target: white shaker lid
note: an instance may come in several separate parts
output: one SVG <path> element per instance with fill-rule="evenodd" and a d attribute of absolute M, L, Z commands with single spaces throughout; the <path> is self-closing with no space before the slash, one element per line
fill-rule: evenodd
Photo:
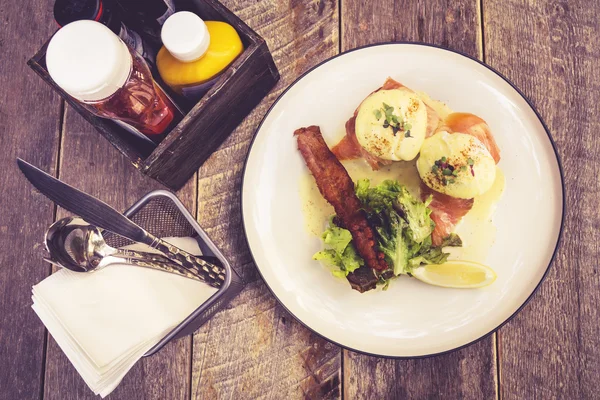
<path fill-rule="evenodd" d="M 194 61 L 202 57 L 207 50 L 210 43 L 210 36 L 205 23 L 199 16 L 191 12 L 185 11 L 175 13 L 168 18 L 163 25 L 161 31 L 161 38 L 164 45 L 171 55 L 181 61 L 186 62 Z"/>
<path fill-rule="evenodd" d="M 62 89 L 75 98 L 84 101 L 97 101 L 109 97 L 125 84 L 131 71 L 132 65 L 132 58 L 127 47 L 118 36 L 101 23 L 89 20 L 79 20 L 66 25 L 55 34 L 49 43 L 46 54 L 46 63 L 50 76 Z"/>

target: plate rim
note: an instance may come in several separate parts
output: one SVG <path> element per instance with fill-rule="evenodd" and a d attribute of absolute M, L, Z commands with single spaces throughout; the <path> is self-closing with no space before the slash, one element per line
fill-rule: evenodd
<path fill-rule="evenodd" d="M 244 238 L 252 260 L 261 278 L 270 292 L 278 302 L 294 319 L 319 337 L 344 349 L 369 356 L 391 359 L 423 359 L 452 353 L 472 345 L 488 337 L 512 320 L 516 315 L 520 313 L 535 295 L 547 277 L 555 260 L 558 250 L 562 243 L 566 211 L 566 195 L 564 177 L 564 172 L 560 155 L 555 142 L 544 120 L 531 100 L 510 80 L 497 70 L 484 62 L 463 52 L 433 44 L 415 41 L 385 41 L 365 45 L 341 52 L 318 63 L 300 75 L 279 94 L 262 118 L 254 133 L 247 152 L 242 171 L 242 184 L 240 192 L 240 209 Z M 434 353 L 410 356 L 396 356 L 369 352 L 352 348 L 335 341 L 316 331 L 294 314 L 275 293 L 263 275 L 257 263 L 248 239 L 247 229 L 244 214 L 244 196 L 248 161 L 256 139 L 263 124 L 273 109 L 288 91 L 307 75 L 314 70 L 327 63 L 346 54 L 374 47 L 382 47 L 388 45 L 410 45 L 428 47 L 453 53 L 474 61 L 494 73 L 511 86 L 527 103 L 538 119 L 544 129 L 552 147 L 558 166 L 560 178 L 562 203 L 561 217 L 557 240 L 547 267 L 544 273 L 534 289 L 521 305 L 501 323 L 488 332 L 469 342 L 454 348 Z"/>

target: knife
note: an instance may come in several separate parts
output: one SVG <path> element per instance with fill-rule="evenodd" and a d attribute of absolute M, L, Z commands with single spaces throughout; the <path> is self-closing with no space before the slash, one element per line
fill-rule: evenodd
<path fill-rule="evenodd" d="M 174 246 L 153 235 L 107 204 L 53 177 L 45 172 L 17 157 L 17 163 L 19 168 L 34 187 L 47 197 L 65 209 L 76 214 L 89 223 L 117 234 L 128 239 L 145 244 L 162 252 L 170 258 L 179 262 L 182 266 L 195 272 L 208 284 L 215 287 L 220 287 L 225 280 L 225 270 L 221 267 L 205 261 Z"/>

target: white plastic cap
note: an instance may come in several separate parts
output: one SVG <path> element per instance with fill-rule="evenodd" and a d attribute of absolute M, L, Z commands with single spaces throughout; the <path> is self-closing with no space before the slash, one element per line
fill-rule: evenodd
<path fill-rule="evenodd" d="M 84 101 L 97 101 L 109 97 L 125 84 L 131 71 L 132 65 L 132 58 L 126 45 L 110 29 L 98 22 L 87 20 L 79 20 L 66 25 L 55 34 L 49 43 L 46 54 L 46 62 L 49 73 L 52 78 L 62 89 L 75 98 Z"/>
<path fill-rule="evenodd" d="M 161 38 L 164 45 L 172 56 L 183 62 L 189 62 L 194 61 L 202 57 L 207 50 L 210 43 L 210 36 L 205 23 L 199 16 L 191 12 L 185 11 L 175 13 L 168 18 L 163 25 L 161 31 Z"/>

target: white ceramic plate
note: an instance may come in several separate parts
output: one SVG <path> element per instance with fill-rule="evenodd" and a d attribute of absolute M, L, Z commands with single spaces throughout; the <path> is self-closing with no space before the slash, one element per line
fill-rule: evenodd
<path fill-rule="evenodd" d="M 553 257 L 561 233 L 563 213 L 563 191 L 561 169 L 549 134 L 538 114 L 520 92 L 501 75 L 475 60 L 448 50 L 422 44 L 394 43 L 361 48 L 327 60 L 302 76 L 281 95 L 267 114 L 258 130 L 248 158 L 244 175 L 242 197 L 243 222 L 249 246 L 259 271 L 273 293 L 289 312 L 308 327 L 329 340 L 350 349 L 375 355 L 395 357 L 420 357 L 457 349 L 489 334 L 513 316 L 527 301 L 545 276 Z M 388 291 L 377 290 L 361 294 L 351 289 L 345 281 L 332 277 L 329 271 L 310 258 L 321 246 L 320 241 L 305 230 L 298 183 L 307 170 L 292 133 L 296 128 L 318 124 L 330 146 L 359 103 L 371 92 L 380 86 L 389 75 L 414 90 L 426 91 L 432 98 L 446 102 L 454 110 L 474 113 L 487 121 L 502 152 L 501 167 L 506 177 L 505 191 L 494 214 L 497 236 L 486 261 L 497 273 L 498 278 L 492 286 L 477 290 L 445 289 L 426 285 L 407 277 L 392 282 Z"/>

